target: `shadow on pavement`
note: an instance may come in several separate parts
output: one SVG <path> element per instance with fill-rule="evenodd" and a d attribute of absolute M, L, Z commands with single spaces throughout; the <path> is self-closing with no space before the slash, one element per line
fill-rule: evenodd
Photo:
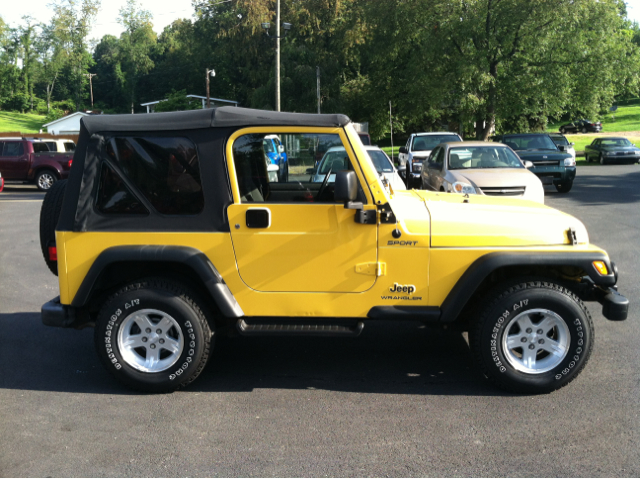
<path fill-rule="evenodd" d="M 579 170 L 572 190 L 568 193 L 563 194 L 549 188 L 545 188 L 545 196 L 578 203 L 582 206 L 609 205 L 614 204 L 626 204 L 640 202 L 640 169 L 636 166 L 613 166 L 599 166 L 603 171 L 606 167 L 608 174 L 613 169 L 620 169 L 619 174 L 602 176 L 595 174 L 591 169 L 588 175 L 581 176 Z"/>
<path fill-rule="evenodd" d="M 217 341 L 209 363 L 199 378 L 187 388 L 185 392 L 248 392 L 258 389 L 316 389 L 334 391 L 378 394 L 493 396 L 507 395 L 484 380 L 475 368 L 467 343 L 461 333 L 431 329 L 414 322 L 369 322 L 359 338 L 257 337 L 222 338 Z M 0 388 L 8 389 L 126 395 L 139 395 L 122 387 L 100 363 L 94 350 L 92 327 L 79 331 L 45 327 L 40 320 L 40 313 L 0 314 L 0 336 L 5 346 L 0 352 Z"/>
<path fill-rule="evenodd" d="M 0 202 L 8 200 L 42 200 L 46 193 L 38 190 L 36 186 L 23 184 L 9 184 L 5 183 L 4 189 L 0 194 Z"/>

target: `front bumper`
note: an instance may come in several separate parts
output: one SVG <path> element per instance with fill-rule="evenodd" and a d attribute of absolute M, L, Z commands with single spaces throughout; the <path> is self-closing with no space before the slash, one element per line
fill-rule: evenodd
<path fill-rule="evenodd" d="M 628 312 L 629 300 L 618 292 L 615 288 L 608 288 L 608 290 L 601 290 L 601 292 L 596 293 L 596 299 L 603 306 L 602 313 L 604 317 L 612 321 L 622 321 L 627 319 Z"/>
<path fill-rule="evenodd" d="M 571 182 L 575 179 L 576 173 L 576 167 L 552 166 L 536 166 L 534 161 L 534 167 L 528 169 L 537 176 L 538 176 L 544 185 L 557 185 L 568 181 Z"/>

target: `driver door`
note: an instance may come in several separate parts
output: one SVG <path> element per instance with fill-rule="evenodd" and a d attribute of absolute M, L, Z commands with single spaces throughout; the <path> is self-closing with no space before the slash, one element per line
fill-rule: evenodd
<path fill-rule="evenodd" d="M 341 129 L 307 129 L 302 134 L 300 128 L 278 129 L 250 128 L 234 133 L 226 146 L 234 203 L 227 209 L 235 257 L 240 277 L 248 287 L 260 292 L 326 292 L 359 293 L 372 287 L 377 278 L 366 266 L 377 262 L 377 224 L 356 224 L 354 210 L 345 209 L 343 203 L 334 203 L 332 178 L 336 172 L 328 172 L 321 181 L 312 181 L 306 171 L 314 162 L 317 151 L 339 146 L 345 147 L 345 166 L 354 170 L 363 186 L 363 177 L 354 159 L 354 155 Z M 263 136 L 278 133 L 285 145 L 294 145 L 287 153 L 290 164 L 288 182 L 270 183 L 263 166 L 262 140 Z M 375 209 L 368 188 L 359 188 L 366 209 Z"/>

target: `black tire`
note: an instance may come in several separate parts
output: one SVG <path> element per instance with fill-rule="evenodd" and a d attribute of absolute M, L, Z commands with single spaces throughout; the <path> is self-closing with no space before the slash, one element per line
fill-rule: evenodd
<path fill-rule="evenodd" d="M 603 155 L 601 153 L 599 157 L 599 162 L 601 165 L 605 165 L 606 163 L 606 161 Z"/>
<path fill-rule="evenodd" d="M 557 192 L 562 193 L 567 193 L 572 189 L 573 183 L 572 181 L 568 182 L 567 182 L 560 184 L 555 185 Z"/>
<path fill-rule="evenodd" d="M 564 134 L 566 133 L 566 129 L 564 128 L 560 128 L 560 133 Z"/>
<path fill-rule="evenodd" d="M 585 162 L 590 163 L 591 161 L 588 156 L 586 152 L 585 152 L 584 156 L 585 158 Z"/>
<path fill-rule="evenodd" d="M 184 387 L 196 379 L 206 365 L 213 343 L 213 327 L 208 321 L 200 302 L 195 295 L 182 285 L 160 278 L 150 278 L 125 286 L 105 301 L 97 319 L 94 337 L 96 349 L 101 361 L 113 376 L 128 387 L 140 391 L 157 393 L 168 392 Z M 154 353 L 158 356 L 156 366 L 148 360 Z M 127 338 L 133 343 L 128 350 L 124 342 Z M 176 350 L 172 352 L 164 348 L 173 344 Z M 143 322 L 151 327 L 141 329 Z M 144 371 L 145 367 L 152 370 Z"/>
<path fill-rule="evenodd" d="M 583 302 L 568 289 L 560 285 L 544 281 L 525 282 L 506 284 L 491 293 L 480 318 L 470 332 L 470 345 L 483 374 L 500 388 L 513 392 L 530 394 L 549 393 L 566 385 L 578 375 L 586 364 L 591 353 L 594 339 L 594 331 L 591 317 Z M 545 348 L 557 348 L 557 354 L 551 354 Z M 530 324 L 532 328 L 520 329 L 521 324 Z M 512 347 L 507 346 L 507 336 L 511 338 Z M 527 367 L 526 353 L 532 361 Z M 549 324 L 554 325 L 547 331 Z M 542 319 L 537 323 L 536 318 Z"/>
<path fill-rule="evenodd" d="M 34 179 L 35 183 L 37 187 L 40 191 L 49 191 L 58 180 L 57 174 L 53 170 L 45 169 L 41 169 L 36 175 Z"/>
<path fill-rule="evenodd" d="M 40 220 L 40 243 L 42 252 L 45 262 L 52 273 L 58 275 L 57 265 L 57 261 L 50 260 L 48 248 L 55 245 L 55 231 L 59 218 L 62 206 L 67 180 L 62 180 L 55 183 L 45 196 L 41 207 Z"/>
<path fill-rule="evenodd" d="M 585 127 L 583 127 L 581 131 L 582 131 L 583 134 L 587 133 L 587 128 Z"/>

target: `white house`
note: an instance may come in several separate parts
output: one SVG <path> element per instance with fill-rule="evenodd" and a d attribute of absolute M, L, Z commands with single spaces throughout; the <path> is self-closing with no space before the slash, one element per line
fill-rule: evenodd
<path fill-rule="evenodd" d="M 228 106 L 226 105 L 238 106 L 238 101 L 229 100 L 214 98 L 210 97 L 210 103 L 212 108 L 219 106 Z M 153 113 L 155 110 L 155 106 L 162 101 L 167 101 L 165 100 L 155 101 L 141 104 L 139 105 L 146 107 L 148 113 Z M 202 109 L 206 108 L 206 96 L 190 95 L 186 95 L 187 98 L 196 99 L 201 100 L 202 105 Z"/>
<path fill-rule="evenodd" d="M 89 116 L 89 113 L 79 112 L 75 112 L 43 125 L 43 127 L 47 127 L 47 132 L 56 135 L 79 135 L 80 129 L 80 119 L 85 116 Z"/>

